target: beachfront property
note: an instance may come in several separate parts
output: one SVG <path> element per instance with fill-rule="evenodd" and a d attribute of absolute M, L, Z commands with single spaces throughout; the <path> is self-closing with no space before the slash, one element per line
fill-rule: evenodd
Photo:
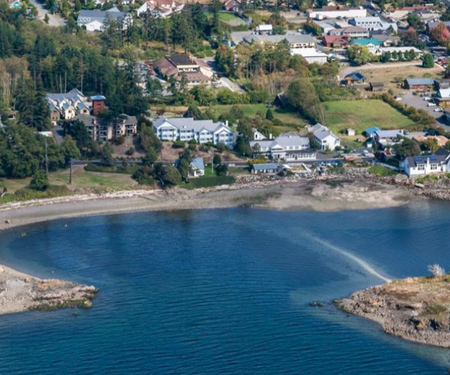
<path fill-rule="evenodd" d="M 377 143 L 383 147 L 390 146 L 397 144 L 401 142 L 401 138 L 405 136 L 404 132 L 401 128 L 400 130 L 377 130 L 374 134 L 374 138 Z"/>
<path fill-rule="evenodd" d="M 192 140 L 196 140 L 199 144 L 210 143 L 217 144 L 221 143 L 231 148 L 233 147 L 235 139 L 235 132 L 229 128 L 228 123 L 219 122 L 215 123 L 211 120 L 196 120 L 193 118 L 167 118 L 162 116 L 153 122 L 153 130 L 159 139 L 165 141 L 175 141 L 178 139 L 185 142 Z"/>
<path fill-rule="evenodd" d="M 87 97 L 80 91 L 76 89 L 73 89 L 66 93 L 47 93 L 45 98 L 48 103 L 50 111 L 50 117 L 53 124 L 62 119 L 69 120 L 78 115 L 89 115 L 91 110 L 90 104 Z"/>
<path fill-rule="evenodd" d="M 318 143 L 320 144 L 321 150 L 332 150 L 332 151 L 336 149 L 336 147 L 340 147 L 340 139 L 336 136 L 326 127 L 319 123 L 309 128 L 309 130 L 314 136 Z"/>
<path fill-rule="evenodd" d="M 400 164 L 401 169 L 410 177 L 423 176 L 431 174 L 446 173 L 450 171 L 450 154 L 446 151 L 441 149 L 435 154 L 424 156 L 418 156 L 408 157 L 403 160 Z"/>
<path fill-rule="evenodd" d="M 267 138 L 267 137 L 256 129 L 254 128 L 252 128 L 253 134 L 253 140 L 255 141 L 262 140 L 266 140 Z"/>
<path fill-rule="evenodd" d="M 77 21 L 77 26 L 84 27 L 87 31 L 94 32 L 102 32 L 110 20 L 114 20 L 120 24 L 123 30 L 127 29 L 131 26 L 133 22 L 132 17 L 129 13 L 122 12 L 116 7 L 110 9 L 105 11 L 95 10 L 81 10 L 78 16 Z"/>
<path fill-rule="evenodd" d="M 284 134 L 272 139 L 267 139 L 250 141 L 250 145 L 254 157 L 258 157 L 263 156 L 272 160 L 283 160 L 288 161 L 307 160 L 316 159 L 316 153 L 310 149 L 310 142 L 308 137 L 298 135 Z"/>
<path fill-rule="evenodd" d="M 203 158 L 199 157 L 197 157 L 192 160 L 190 164 L 191 171 L 190 172 L 191 177 L 200 177 L 205 175 L 205 167 Z"/>
<path fill-rule="evenodd" d="M 213 79 L 214 73 L 212 69 L 206 63 L 199 59 L 192 57 L 187 54 L 176 54 L 172 55 L 166 56 L 154 62 L 153 67 L 154 65 L 155 70 L 162 78 L 167 79 L 174 77 L 177 81 L 181 81 L 182 79 L 186 79 L 188 85 L 211 84 Z"/>
<path fill-rule="evenodd" d="M 155 17 L 159 17 L 164 18 L 171 16 L 173 13 L 177 13 L 181 11 L 184 7 L 184 3 L 173 1 L 175 0 L 148 0 L 137 9 L 137 16 L 141 16 L 147 13 Z"/>
<path fill-rule="evenodd" d="M 307 11 L 307 16 L 314 19 L 319 20 L 330 18 L 333 19 L 342 18 L 367 17 L 367 10 L 362 7 L 349 7 L 342 5 L 338 5 L 336 6 L 324 6 L 320 8 L 311 9 Z"/>
<path fill-rule="evenodd" d="M 256 164 L 252 165 L 251 169 L 251 173 L 254 174 L 276 174 L 280 172 L 280 168 L 278 164 L 274 163 L 263 163 L 261 164 Z"/>

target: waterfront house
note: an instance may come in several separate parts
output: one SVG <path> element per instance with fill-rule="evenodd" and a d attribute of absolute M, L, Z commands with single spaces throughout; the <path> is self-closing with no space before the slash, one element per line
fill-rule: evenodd
<path fill-rule="evenodd" d="M 191 172 L 192 173 L 190 173 L 192 177 L 200 177 L 205 175 L 205 167 L 203 158 L 199 157 L 197 157 L 192 160 L 190 164 Z"/>
<path fill-rule="evenodd" d="M 260 132 L 256 129 L 252 129 L 253 133 L 253 140 L 256 141 L 261 140 L 265 140 L 268 138 L 265 136 Z"/>
<path fill-rule="evenodd" d="M 445 173 L 449 172 L 450 168 L 450 154 L 442 149 L 434 154 L 426 156 L 418 156 L 408 157 L 403 160 L 400 164 L 400 166 L 405 173 L 410 177 L 421 176 L 432 174 Z"/>
<path fill-rule="evenodd" d="M 310 145 L 309 138 L 304 136 L 288 134 L 284 134 L 273 139 L 269 139 L 250 141 L 250 145 L 254 157 L 258 157 L 262 156 L 274 160 L 284 160 L 288 161 L 307 160 L 316 159 L 316 153 L 310 149 Z"/>
<path fill-rule="evenodd" d="M 175 141 L 178 139 L 185 142 L 195 139 L 199 144 L 208 143 L 217 144 L 222 143 L 231 148 L 233 147 L 235 134 L 233 130 L 228 126 L 228 122 L 219 122 L 215 123 L 211 120 L 196 120 L 193 118 L 167 118 L 162 116 L 153 122 L 153 129 L 155 133 L 160 140 Z"/>
<path fill-rule="evenodd" d="M 274 163 L 265 163 L 261 164 L 254 164 L 251 169 L 252 174 L 275 174 L 279 172 L 280 170 L 278 164 Z"/>
<path fill-rule="evenodd" d="M 334 150 L 340 146 L 340 139 L 336 136 L 326 127 L 319 123 L 318 123 L 312 127 L 310 127 L 310 131 L 314 136 L 318 143 L 320 144 L 321 150 Z"/>

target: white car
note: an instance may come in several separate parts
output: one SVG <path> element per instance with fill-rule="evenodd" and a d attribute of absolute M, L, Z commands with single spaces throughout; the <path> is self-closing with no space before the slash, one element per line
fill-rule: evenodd
<path fill-rule="evenodd" d="M 437 105 L 436 104 L 432 102 L 430 102 L 426 105 L 429 107 L 433 107 Z"/>
<path fill-rule="evenodd" d="M 423 99 L 424 101 L 428 101 L 432 99 L 429 97 L 424 97 Z"/>
<path fill-rule="evenodd" d="M 439 107 L 438 107 L 434 109 L 434 112 L 443 112 L 443 109 Z"/>
<path fill-rule="evenodd" d="M 400 97 L 395 97 L 395 100 L 398 101 L 402 101 L 402 98 Z"/>

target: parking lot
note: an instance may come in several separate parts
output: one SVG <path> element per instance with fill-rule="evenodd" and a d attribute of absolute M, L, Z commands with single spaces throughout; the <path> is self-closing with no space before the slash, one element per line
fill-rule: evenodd
<path fill-rule="evenodd" d="M 434 110 L 439 107 L 435 106 L 429 106 L 427 105 L 431 102 L 429 101 L 424 100 L 424 98 L 419 95 L 415 95 L 414 96 L 412 92 L 408 92 L 404 95 L 400 97 L 402 97 L 402 103 L 416 108 L 418 109 L 422 109 L 426 111 L 435 118 L 438 119 L 442 118 L 443 112 L 438 112 Z"/>

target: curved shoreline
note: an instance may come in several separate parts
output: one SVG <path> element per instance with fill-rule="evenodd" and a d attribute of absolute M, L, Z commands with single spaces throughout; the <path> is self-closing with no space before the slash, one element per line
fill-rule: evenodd
<path fill-rule="evenodd" d="M 118 192 L 109 194 L 74 196 L 9 204 L 0 206 L 0 231 L 26 225 L 46 221 L 75 217 L 148 211 L 169 211 L 173 210 L 250 207 L 278 210 L 298 210 L 327 212 L 345 210 L 359 210 L 394 207 L 408 203 L 411 195 L 408 191 L 372 181 L 359 180 L 347 181 L 326 181 L 305 181 L 264 183 L 247 186 L 192 190 L 176 189 L 167 191 L 157 190 L 147 191 L 143 190 Z M 90 307 L 92 300 L 97 292 L 96 288 L 58 280 L 42 280 L 0 265 L 0 315 L 9 313 L 39 309 L 43 310 L 66 307 Z"/>

